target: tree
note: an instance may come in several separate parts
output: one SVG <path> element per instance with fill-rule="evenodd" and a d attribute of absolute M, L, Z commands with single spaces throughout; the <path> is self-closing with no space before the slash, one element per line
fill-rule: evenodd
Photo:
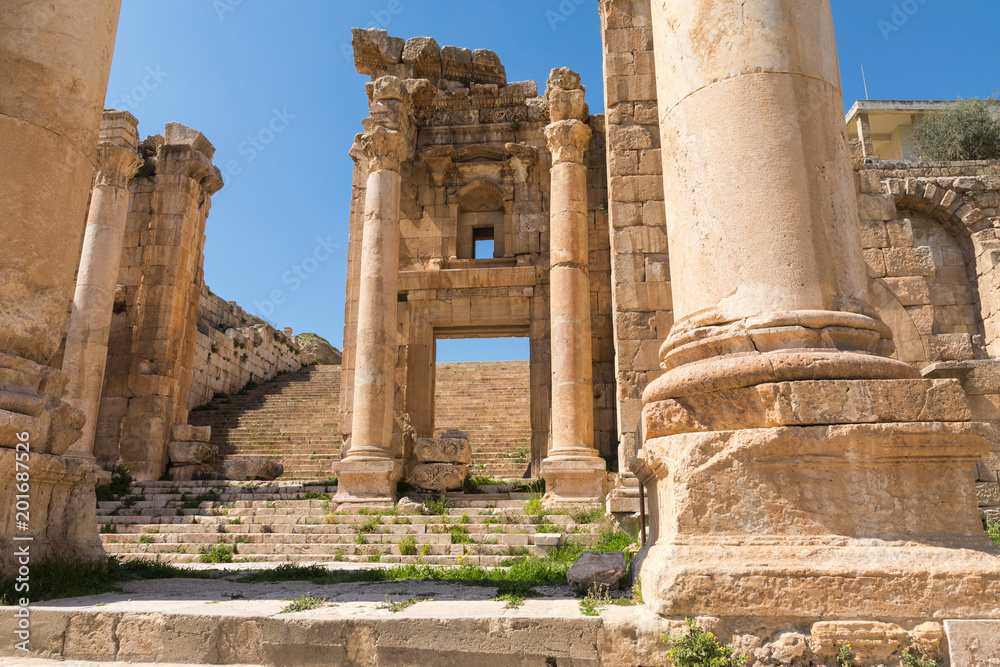
<path fill-rule="evenodd" d="M 996 93 L 985 99 L 959 100 L 948 109 L 930 114 L 921 122 L 915 126 L 912 136 L 917 154 L 924 161 L 1000 160 L 1000 105 Z"/>

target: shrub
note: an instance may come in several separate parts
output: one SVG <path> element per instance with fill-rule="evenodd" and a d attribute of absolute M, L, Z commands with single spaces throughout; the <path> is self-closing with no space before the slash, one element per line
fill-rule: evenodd
<path fill-rule="evenodd" d="M 747 657 L 734 655 L 734 651 L 720 643 L 712 633 L 702 631 L 690 617 L 686 622 L 688 630 L 687 634 L 679 637 L 665 636 L 660 637 L 670 648 L 669 656 L 672 660 L 675 667 L 741 667 L 747 663 Z"/>
<path fill-rule="evenodd" d="M 446 495 L 443 491 L 438 498 L 429 498 L 423 503 L 426 508 L 428 513 L 432 515 L 445 515 L 452 504 L 446 499 Z"/>
<path fill-rule="evenodd" d="M 290 603 L 283 608 L 280 613 L 290 613 L 304 611 L 314 609 L 322 606 L 326 602 L 326 598 L 319 598 L 306 594 L 297 599 L 290 600 Z"/>
<path fill-rule="evenodd" d="M 908 652 L 903 654 L 902 659 L 902 663 L 903 667 L 936 667 L 937 663 L 935 660 L 929 659 L 922 659 L 914 654 Z"/>
<path fill-rule="evenodd" d="M 595 523 L 603 519 L 606 513 L 605 508 L 601 506 L 597 506 L 589 509 L 577 511 L 571 514 L 571 518 L 578 524 L 590 524 Z"/>
<path fill-rule="evenodd" d="M 922 160 L 929 161 L 991 160 L 1000 158 L 1000 111 L 996 93 L 985 99 L 960 100 L 948 109 L 930 114 L 915 127 L 911 136 L 917 153 Z"/>
<path fill-rule="evenodd" d="M 401 555 L 416 555 L 417 553 L 415 538 L 411 536 L 406 536 L 398 544 L 399 551 Z"/>
<path fill-rule="evenodd" d="M 199 551 L 201 555 L 201 562 L 206 563 L 231 563 L 236 550 L 232 545 L 225 543 L 219 543 L 210 547 L 203 545 Z"/>
<path fill-rule="evenodd" d="M 126 465 L 119 465 L 112 471 L 112 479 L 110 483 L 96 486 L 95 490 L 98 502 L 116 500 L 122 496 L 127 494 L 131 485 L 133 480 Z"/>

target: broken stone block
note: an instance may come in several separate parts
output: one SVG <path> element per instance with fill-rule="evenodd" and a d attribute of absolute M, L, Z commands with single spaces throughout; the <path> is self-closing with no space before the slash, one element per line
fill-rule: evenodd
<path fill-rule="evenodd" d="M 168 443 L 168 458 L 171 465 L 176 466 L 182 466 L 209 463 L 215 459 L 218 454 L 218 447 L 203 442 L 187 441 L 172 441 Z"/>
<path fill-rule="evenodd" d="M 415 74 L 422 78 L 431 78 L 436 79 L 441 77 L 441 48 L 434 38 L 426 37 L 416 37 L 406 41 L 402 54 L 402 62 L 413 66 Z"/>
<path fill-rule="evenodd" d="M 507 81 L 505 69 L 496 53 L 490 50 L 482 49 L 476 49 L 472 54 L 472 63 L 475 80 L 480 83 L 491 84 L 502 86 L 506 85 Z"/>
<path fill-rule="evenodd" d="M 583 552 L 571 566 L 567 572 L 567 579 L 570 585 L 578 588 L 589 589 L 596 585 L 605 585 L 611 588 L 617 588 L 626 571 L 626 561 L 623 553 L 619 551 L 610 553 L 590 552 Z"/>
<path fill-rule="evenodd" d="M 982 507 L 993 507 L 1000 506 L 1000 482 L 978 482 L 976 485 L 976 491 L 978 499 L 978 504 Z"/>
<path fill-rule="evenodd" d="M 471 50 L 452 46 L 446 46 L 441 49 L 442 69 L 442 77 L 453 81 L 464 82 L 471 82 L 473 78 L 473 63 Z"/>
<path fill-rule="evenodd" d="M 177 441 L 203 442 L 204 443 L 210 442 L 211 436 L 211 426 L 178 425 L 173 427 L 172 432 L 173 439 Z"/>
<path fill-rule="evenodd" d="M 262 457 L 247 457 L 245 458 L 235 458 L 227 459 L 224 463 L 224 474 L 226 479 L 238 481 L 265 480 L 275 480 L 284 473 L 283 465 L 275 461 Z"/>
<path fill-rule="evenodd" d="M 468 438 L 452 437 L 442 437 L 440 438 L 422 438 L 417 440 L 414 449 L 414 456 L 419 462 L 436 463 L 446 463 L 467 464 L 471 463 L 471 447 Z"/>
<path fill-rule="evenodd" d="M 409 475 L 409 481 L 416 486 L 423 489 L 434 491 L 443 491 L 461 488 L 468 474 L 468 467 L 464 465 L 456 465 L 436 463 L 416 465 Z"/>
<path fill-rule="evenodd" d="M 352 44 L 354 51 L 355 65 L 359 73 L 369 75 L 376 71 L 384 71 L 400 62 L 405 42 L 402 38 L 390 37 L 387 31 L 375 28 L 367 29 L 353 28 L 352 33 Z"/>
<path fill-rule="evenodd" d="M 197 476 L 213 473 L 212 467 L 207 464 L 196 464 L 194 465 L 187 465 L 171 467 L 167 471 L 169 479 L 176 482 L 183 481 L 191 481 Z"/>

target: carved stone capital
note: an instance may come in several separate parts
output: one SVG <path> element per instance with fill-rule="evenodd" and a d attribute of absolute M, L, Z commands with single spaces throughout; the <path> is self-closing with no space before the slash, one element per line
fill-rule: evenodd
<path fill-rule="evenodd" d="M 369 162 L 369 173 L 382 170 L 399 171 L 400 163 L 408 156 L 408 143 L 405 136 L 402 132 L 390 130 L 384 127 L 376 127 L 369 132 L 362 136 L 360 140 L 361 149 Z"/>
<path fill-rule="evenodd" d="M 589 145 L 592 134 L 591 127 L 578 120 L 565 120 L 550 124 L 543 129 L 553 161 L 553 165 L 565 162 L 582 163 L 585 150 Z"/>
<path fill-rule="evenodd" d="M 142 163 L 142 159 L 134 152 L 110 142 L 101 142 L 98 147 L 96 162 L 95 187 L 101 185 L 115 187 L 123 189 L 127 187 L 129 179 L 136 173 Z"/>

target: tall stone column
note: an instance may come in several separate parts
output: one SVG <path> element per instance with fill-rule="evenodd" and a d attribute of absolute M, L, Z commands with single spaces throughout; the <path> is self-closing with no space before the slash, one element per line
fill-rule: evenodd
<path fill-rule="evenodd" d="M 552 158 L 550 208 L 550 307 L 552 386 L 552 441 L 548 454 L 541 464 L 541 473 L 546 482 L 545 504 L 593 503 L 602 501 L 606 466 L 593 445 L 594 430 L 592 368 L 592 339 L 590 306 L 588 217 L 587 210 L 587 168 L 583 160 L 593 132 L 583 121 L 586 117 L 585 90 L 580 84 L 580 75 L 564 67 L 551 71 L 546 94 L 552 122 L 544 131 Z"/>
<path fill-rule="evenodd" d="M 67 461 L 61 455 L 78 439 L 84 416 L 62 400 L 67 378 L 48 364 L 58 352 L 66 327 L 72 285 L 96 155 L 101 114 L 109 75 L 121 0 L 52 0 L 48 2 L 5 2 L 0 13 L 0 202 L 0 374 L 0 489 L 15 489 L 15 448 L 21 440 L 30 443 L 30 530 L 15 530 L 14 493 L 8 493 L 0 502 L 0 574 L 17 571 L 13 536 L 32 536 L 32 562 L 55 556 L 88 561 L 103 555 L 96 527 L 93 467 Z"/>
<path fill-rule="evenodd" d="M 388 76 L 375 81 L 371 94 L 371 114 L 366 126 L 369 131 L 358 139 L 368 165 L 368 172 L 360 267 L 360 286 L 355 361 L 354 398 L 350 449 L 337 467 L 338 492 L 334 502 L 350 504 L 385 505 L 395 502 L 397 482 L 402 478 L 402 452 L 393 451 L 392 442 L 394 415 L 395 373 L 398 355 L 397 318 L 401 181 L 400 165 L 409 155 L 409 99 L 400 79 Z"/>
<path fill-rule="evenodd" d="M 993 601 L 1000 592 L 1000 562 L 984 537 L 976 509 L 972 472 L 975 460 L 989 449 L 992 430 L 970 422 L 968 404 L 956 380 L 923 380 L 915 369 L 892 358 L 891 333 L 868 302 L 830 4 L 781 0 L 653 0 L 653 18 L 668 230 L 676 323 L 660 352 L 665 373 L 644 391 L 643 440 L 636 472 L 649 490 L 652 535 L 637 564 L 645 600 L 663 614 L 803 618 L 923 618 L 997 613 Z"/>
<path fill-rule="evenodd" d="M 86 419 L 81 438 L 67 451 L 67 457 L 95 462 L 93 450 L 108 350 L 108 342 L 130 198 L 128 183 L 143 162 L 136 152 L 136 146 L 122 146 L 103 140 L 98 147 L 97 167 L 64 355 L 63 371 L 68 377 L 67 402 L 84 413 Z M 134 136 L 137 120 L 125 111 L 130 131 L 126 136 Z"/>

